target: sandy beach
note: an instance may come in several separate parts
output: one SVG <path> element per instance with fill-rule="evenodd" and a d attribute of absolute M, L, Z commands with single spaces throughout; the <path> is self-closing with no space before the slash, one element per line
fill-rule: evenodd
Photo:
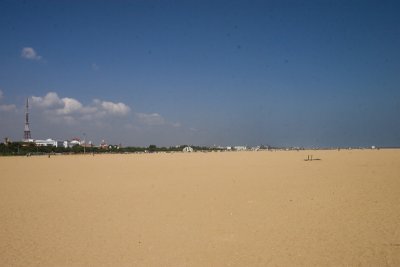
<path fill-rule="evenodd" d="M 0 157 L 0 266 L 388 266 L 400 266 L 400 150 L 336 150 L 330 151 L 279 151 L 245 152 L 103 155 L 8 157 Z M 314 161 L 303 161 L 308 155 L 313 155 Z"/>

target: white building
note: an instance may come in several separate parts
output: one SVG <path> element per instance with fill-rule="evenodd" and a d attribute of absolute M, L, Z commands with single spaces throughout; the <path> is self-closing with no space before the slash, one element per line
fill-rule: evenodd
<path fill-rule="evenodd" d="M 33 142 L 38 146 L 48 146 L 61 147 L 68 148 L 69 146 L 69 145 L 68 141 L 59 141 L 55 140 L 48 138 L 50 139 L 42 140 L 34 140 Z"/>
<path fill-rule="evenodd" d="M 69 146 L 69 142 L 67 141 L 63 141 L 63 146 L 64 148 L 68 148 Z"/>
<path fill-rule="evenodd" d="M 82 142 L 80 140 L 74 139 L 68 143 L 69 147 L 72 147 L 76 145 L 81 145 Z"/>
<path fill-rule="evenodd" d="M 194 151 L 192 147 L 186 146 L 188 147 L 183 148 L 183 152 L 193 152 Z"/>
<path fill-rule="evenodd" d="M 57 147 L 58 143 L 57 141 L 49 138 L 50 139 L 42 140 L 34 140 L 34 143 L 38 146 L 52 146 Z"/>
<path fill-rule="evenodd" d="M 247 150 L 247 147 L 245 146 L 234 146 L 234 149 L 237 151 L 243 151 Z"/>

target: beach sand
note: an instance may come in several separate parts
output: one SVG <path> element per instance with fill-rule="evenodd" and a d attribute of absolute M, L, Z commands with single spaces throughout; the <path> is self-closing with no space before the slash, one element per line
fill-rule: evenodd
<path fill-rule="evenodd" d="M 5 157 L 0 157 L 0 266 L 388 266 L 400 266 L 400 150 L 343 150 L 339 151 L 279 151 L 245 152 L 103 155 Z M 304 161 L 308 154 L 322 160 Z"/>

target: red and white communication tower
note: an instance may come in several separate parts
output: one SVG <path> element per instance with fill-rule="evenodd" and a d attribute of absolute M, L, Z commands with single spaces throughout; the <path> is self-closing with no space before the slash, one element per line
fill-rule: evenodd
<path fill-rule="evenodd" d="M 29 101 L 27 97 L 26 101 L 26 105 L 25 120 L 24 137 L 24 141 L 29 142 L 31 139 L 31 132 L 29 126 Z"/>

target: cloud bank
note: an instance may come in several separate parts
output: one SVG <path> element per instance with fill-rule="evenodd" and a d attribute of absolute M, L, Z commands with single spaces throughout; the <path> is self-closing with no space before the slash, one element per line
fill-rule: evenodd
<path fill-rule="evenodd" d="M 50 116 L 54 119 L 60 121 L 60 120 L 68 123 L 72 123 L 81 121 L 98 120 L 110 117 L 121 116 L 125 116 L 129 114 L 131 110 L 129 106 L 121 102 L 116 103 L 109 101 L 103 101 L 95 98 L 90 104 L 84 105 L 77 99 L 69 97 L 60 98 L 56 92 L 50 92 L 43 96 L 31 96 L 31 103 L 32 107 L 42 110 L 46 115 Z"/>

